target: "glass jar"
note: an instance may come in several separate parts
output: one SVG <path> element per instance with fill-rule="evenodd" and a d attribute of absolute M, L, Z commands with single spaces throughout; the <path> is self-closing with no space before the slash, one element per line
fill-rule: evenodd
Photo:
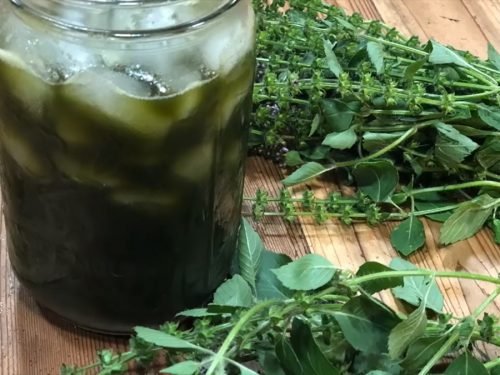
<path fill-rule="evenodd" d="M 240 217 L 247 137 L 254 69 L 255 35 L 254 14 L 249 0 L 95 0 L 0 0 L 0 144 L 1 176 L 8 249 L 12 266 L 19 279 L 32 293 L 40 305 L 84 328 L 114 333 L 129 332 L 134 325 L 154 325 L 173 317 L 178 311 L 206 303 L 215 289 L 227 276 L 237 239 Z"/>

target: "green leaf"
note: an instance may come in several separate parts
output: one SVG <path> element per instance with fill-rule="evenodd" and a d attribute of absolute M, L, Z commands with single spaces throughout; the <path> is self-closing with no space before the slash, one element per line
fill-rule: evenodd
<path fill-rule="evenodd" d="M 329 40 L 324 40 L 323 42 L 326 58 L 327 64 L 331 72 L 332 72 L 338 79 L 343 72 L 343 69 L 334 51 L 333 50 L 334 46 L 332 44 Z"/>
<path fill-rule="evenodd" d="M 183 311 L 177 314 L 176 316 L 188 317 L 197 318 L 213 316 L 216 316 L 220 314 L 218 314 L 209 312 L 208 309 L 204 308 L 195 308 L 197 309 L 192 309 Z"/>
<path fill-rule="evenodd" d="M 447 47 L 436 41 L 432 40 L 432 51 L 429 57 L 429 62 L 436 65 L 445 64 L 452 64 L 463 67 L 467 68 L 471 67 L 469 63 L 462 57 L 454 51 Z"/>
<path fill-rule="evenodd" d="M 402 277 L 400 278 L 390 278 L 373 280 L 360 285 L 367 293 L 372 294 L 377 293 L 383 290 L 390 289 L 403 285 L 404 281 Z M 361 266 L 358 270 L 356 274 L 357 277 L 384 272 L 392 271 L 394 270 L 382 264 L 375 262 L 367 262 Z"/>
<path fill-rule="evenodd" d="M 500 219 L 494 219 L 493 222 L 493 227 L 495 242 L 498 244 L 500 244 Z"/>
<path fill-rule="evenodd" d="M 382 75 L 385 71 L 384 56 L 384 48 L 382 44 L 377 42 L 367 42 L 367 49 L 370 60 L 374 66 L 378 75 Z"/>
<path fill-rule="evenodd" d="M 293 172 L 290 176 L 286 177 L 282 182 L 285 186 L 290 186 L 306 182 L 310 180 L 319 176 L 329 170 L 329 169 L 320 164 L 316 162 L 308 162 L 301 167 L 297 170 Z"/>
<path fill-rule="evenodd" d="M 187 361 L 181 362 L 169 367 L 164 369 L 160 371 L 161 374 L 180 375 L 192 375 L 196 373 L 200 368 L 202 363 L 188 360 Z"/>
<path fill-rule="evenodd" d="M 340 17 L 336 17 L 334 18 L 339 24 L 340 25 L 349 30 L 355 31 L 356 29 L 357 28 L 350 23 L 344 19 Z"/>
<path fill-rule="evenodd" d="M 427 298 L 427 308 L 431 309 L 439 313 L 442 312 L 444 305 L 444 299 L 435 281 L 430 280 L 423 276 L 416 276 L 414 277 L 404 277 L 404 286 L 394 288 L 393 293 L 395 297 L 417 307 L 425 300 L 425 296 L 428 288 L 430 288 Z M 420 269 L 411 263 L 400 258 L 395 258 L 390 262 L 390 267 L 395 270 L 417 270 Z"/>
<path fill-rule="evenodd" d="M 148 343 L 161 347 L 172 349 L 199 349 L 199 346 L 194 345 L 189 342 L 176 337 L 165 333 L 161 331 L 148 328 L 144 327 L 137 327 L 134 329 L 138 338 Z"/>
<path fill-rule="evenodd" d="M 318 289 L 331 281 L 336 271 L 336 269 L 328 260 L 321 256 L 314 254 L 308 254 L 296 260 L 273 271 L 284 286 L 292 290 L 302 290 L 306 291 Z"/>
<path fill-rule="evenodd" d="M 483 168 L 487 169 L 491 169 L 495 170 L 496 166 L 500 171 L 500 137 L 492 137 L 486 140 L 483 144 L 481 148 L 476 154 L 476 158 L 479 163 Z"/>
<path fill-rule="evenodd" d="M 471 201 L 465 202 L 459 206 L 446 222 L 442 225 L 440 233 L 440 244 L 448 245 L 463 240 L 473 236 L 483 227 L 487 220 L 491 215 L 494 209 L 491 205 L 495 200 L 485 193 Z"/>
<path fill-rule="evenodd" d="M 488 46 L 488 57 L 489 59 L 498 70 L 500 70 L 500 55 L 496 50 L 493 45 L 489 43 Z"/>
<path fill-rule="evenodd" d="M 481 119 L 484 123 L 497 130 L 500 130 L 500 109 L 497 107 L 485 106 L 487 105 L 481 105 L 479 111 L 478 109 L 478 114 Z"/>
<path fill-rule="evenodd" d="M 281 366 L 279 360 L 277 356 L 274 351 L 268 350 L 264 351 L 260 350 L 258 354 L 259 359 L 259 363 L 263 370 L 263 373 L 267 375 L 286 375 Z"/>
<path fill-rule="evenodd" d="M 385 371 L 377 370 L 373 370 L 375 371 L 370 371 L 370 372 L 366 374 L 369 375 L 392 375 L 392 373 Z"/>
<path fill-rule="evenodd" d="M 239 235 L 239 265 L 240 273 L 244 280 L 251 286 L 253 291 L 256 292 L 256 279 L 258 270 L 260 266 L 262 253 L 264 249 L 264 246 L 258 234 L 254 230 L 251 225 L 246 219 L 242 219 Z"/>
<path fill-rule="evenodd" d="M 287 339 L 282 336 L 277 339 L 275 348 L 276 354 L 280 362 L 282 368 L 287 375 L 305 375 L 303 367 L 292 347 Z"/>
<path fill-rule="evenodd" d="M 407 82 L 413 82 L 413 79 L 417 72 L 425 65 L 426 61 L 427 60 L 419 60 L 411 64 L 405 69 L 404 78 Z"/>
<path fill-rule="evenodd" d="M 253 302 L 253 298 L 252 291 L 250 286 L 243 278 L 243 277 L 237 274 L 230 279 L 224 282 L 216 291 L 214 297 L 214 304 L 217 305 L 239 307 L 247 307 L 251 306 Z"/>
<path fill-rule="evenodd" d="M 467 352 L 462 355 L 452 362 L 443 375 L 488 375 L 489 373 L 485 366 L 479 361 L 471 355 L 471 353 Z"/>
<path fill-rule="evenodd" d="M 381 160 L 377 161 L 371 161 L 358 163 L 354 168 L 353 173 L 359 189 L 361 191 L 376 202 L 383 202 L 388 200 L 396 188 L 399 181 L 399 177 L 398 172 L 394 165 L 389 160 Z"/>
<path fill-rule="evenodd" d="M 259 373 L 255 372 L 256 371 L 250 369 L 243 365 L 239 364 L 237 366 L 240 371 L 240 375 L 260 375 Z"/>
<path fill-rule="evenodd" d="M 370 152 L 375 152 L 387 146 L 394 141 L 399 138 L 404 134 L 403 132 L 387 133 L 364 132 L 363 137 L 363 148 Z"/>
<path fill-rule="evenodd" d="M 396 359 L 400 358 L 411 343 L 424 334 L 427 326 L 426 305 L 424 300 L 420 307 L 412 312 L 408 317 L 400 323 L 391 331 L 388 342 L 389 350 L 389 354 L 391 358 Z"/>
<path fill-rule="evenodd" d="M 386 352 L 388 345 L 388 339 L 390 332 L 400 321 L 393 311 L 376 300 L 363 296 L 358 296 L 353 298 L 344 305 L 339 312 L 333 313 L 347 341 L 352 345 L 354 349 L 369 353 L 375 353 Z"/>
<path fill-rule="evenodd" d="M 416 373 L 425 366 L 448 339 L 448 336 L 444 335 L 442 336 L 434 337 L 421 337 L 411 344 L 410 345 L 404 359 L 401 363 L 401 366 L 405 369 L 406 373 Z"/>
<path fill-rule="evenodd" d="M 274 253 L 266 250 L 262 254 L 262 258 L 261 265 L 258 271 L 256 284 L 257 288 L 257 298 L 260 300 L 277 299 L 282 300 L 292 297 L 293 292 L 284 286 L 279 280 L 273 270 L 288 264 L 292 261 L 287 255 Z"/>
<path fill-rule="evenodd" d="M 453 202 L 440 201 L 425 201 L 415 200 L 415 206 L 418 211 L 424 211 L 433 209 L 442 208 L 453 205 Z M 453 211 L 448 211 L 444 212 L 426 215 L 426 217 L 432 220 L 439 222 L 444 222 L 452 215 Z"/>
<path fill-rule="evenodd" d="M 331 364 L 325 356 L 316 342 L 312 334 L 311 329 L 308 324 L 301 319 L 295 318 L 292 323 L 291 338 L 291 344 L 304 370 L 304 374 L 311 375 L 333 375 L 340 374 L 340 371 Z"/>
<path fill-rule="evenodd" d="M 439 122 L 435 125 L 438 131 L 438 135 L 436 139 L 435 152 L 436 157 L 444 166 L 453 167 L 463 162 L 465 158 L 472 154 L 479 146 L 478 144 L 468 137 L 462 134 L 452 126 Z"/>
<path fill-rule="evenodd" d="M 424 227 L 419 218 L 411 214 L 410 217 L 401 223 L 391 232 L 390 239 L 392 245 L 397 251 L 406 256 L 411 254 L 425 245 L 425 240 L 426 240 Z"/>
<path fill-rule="evenodd" d="M 356 114 L 359 114 L 361 107 L 361 103 L 356 101 L 350 102 L 346 102 L 336 99 L 324 99 L 321 103 L 322 110 L 329 132 L 341 132 L 347 130 L 351 125 Z"/>
<path fill-rule="evenodd" d="M 357 135 L 353 127 L 339 133 L 329 133 L 323 141 L 322 144 L 330 147 L 336 149 L 342 150 L 349 149 L 356 144 L 357 140 Z"/>
<path fill-rule="evenodd" d="M 311 128 L 308 136 L 311 137 L 316 133 L 319 127 L 321 120 L 321 118 L 319 114 L 316 114 L 311 124 Z"/>
<path fill-rule="evenodd" d="M 291 167 L 295 167 L 304 164 L 304 162 L 299 152 L 294 150 L 290 151 L 285 154 L 285 161 L 287 166 Z"/>

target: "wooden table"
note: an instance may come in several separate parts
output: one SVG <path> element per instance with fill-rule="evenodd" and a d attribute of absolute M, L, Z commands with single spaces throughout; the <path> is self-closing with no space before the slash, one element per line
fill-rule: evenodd
<path fill-rule="evenodd" d="M 53 323 L 43 317 L 29 294 L 19 285 L 11 271 L 5 249 L 5 229 L 0 232 L 1 240 L 0 263 L 0 375 L 47 375 L 57 374 L 61 363 L 86 364 L 94 360 L 96 350 L 111 347 L 119 350 L 125 348 L 126 340 L 100 336 L 83 332 L 68 325 Z M 349 11 L 358 11 L 367 17 L 382 19 L 409 34 L 415 34 L 423 38 L 433 38 L 485 57 L 487 40 L 500 49 L 500 0 L 337 0 L 336 3 Z M 361 224 L 348 227 L 333 221 L 320 227 L 305 220 L 289 226 L 277 218 L 268 219 L 255 225 L 268 247 L 296 256 L 314 252 L 329 258 L 334 264 L 355 270 L 361 263 L 371 260 L 387 263 L 396 255 L 388 240 L 391 223 L 374 228 Z M 436 241 L 439 229 L 437 223 L 425 222 L 428 241 L 425 249 L 409 259 L 422 267 L 434 269 L 463 270 L 495 276 L 500 273 L 500 248 L 495 245 L 489 232 L 484 231 L 473 238 L 446 248 L 439 248 Z M 446 297 L 446 309 L 459 316 L 468 315 L 492 290 L 492 286 L 468 281 L 439 280 L 439 284 Z M 272 164 L 260 159 L 250 159 L 248 163 L 245 195 L 253 194 L 259 186 L 277 194 L 280 188 L 281 172 Z M 337 187 L 314 182 L 311 186 L 318 194 L 325 194 Z M 490 306 L 489 312 L 500 314 L 500 299 Z"/>

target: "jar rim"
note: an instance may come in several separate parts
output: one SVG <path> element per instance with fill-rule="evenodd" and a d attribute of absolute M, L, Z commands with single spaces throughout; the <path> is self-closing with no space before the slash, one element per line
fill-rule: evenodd
<path fill-rule="evenodd" d="M 30 15 L 41 20 L 49 23 L 57 28 L 69 31 L 91 35 L 98 36 L 110 37 L 118 39 L 131 39 L 180 34 L 196 30 L 219 17 L 237 5 L 242 0 L 227 0 L 220 6 L 204 16 L 185 22 L 174 25 L 148 29 L 129 30 L 94 28 L 76 24 L 70 23 L 52 16 L 26 3 L 26 0 L 9 0 L 15 7 L 26 12 Z M 64 2 L 84 6 L 147 6 L 151 6 L 179 2 L 185 0 L 67 0 Z"/>

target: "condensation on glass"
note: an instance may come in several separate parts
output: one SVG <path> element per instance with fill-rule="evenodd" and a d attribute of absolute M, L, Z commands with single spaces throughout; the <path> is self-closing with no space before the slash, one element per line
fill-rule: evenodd
<path fill-rule="evenodd" d="M 12 266 L 19 279 L 32 293 L 41 306 L 85 328 L 108 332 L 127 332 L 135 325 L 154 325 L 172 317 L 178 312 L 207 302 L 215 288 L 227 277 L 239 228 L 244 166 L 254 70 L 255 19 L 249 0 L 93 1 L 84 0 L 0 0 L 0 146 L 1 176 L 8 249 Z"/>

